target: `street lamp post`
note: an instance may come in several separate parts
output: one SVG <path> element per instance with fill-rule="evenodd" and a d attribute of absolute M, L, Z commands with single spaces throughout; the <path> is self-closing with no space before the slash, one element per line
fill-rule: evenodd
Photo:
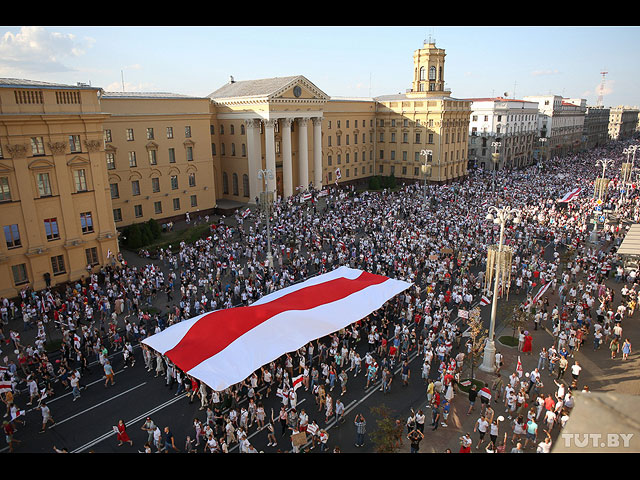
<path fill-rule="evenodd" d="M 494 338 L 495 332 L 495 325 L 497 309 L 497 301 L 499 285 L 504 276 L 505 268 L 510 270 L 511 265 L 501 265 L 506 257 L 502 255 L 505 251 L 503 250 L 504 232 L 505 223 L 510 220 L 515 224 L 520 223 L 521 210 L 513 209 L 507 206 L 500 208 L 490 206 L 486 219 L 496 224 L 500 225 L 500 233 L 497 257 L 495 264 L 494 285 L 489 333 L 484 351 L 483 362 L 480 366 L 479 369 L 485 372 L 495 372 L 496 368 L 495 361 L 495 354 L 496 350 Z M 491 211 L 495 212 L 495 216 Z M 506 288 L 505 284 L 502 288 Z"/>
<path fill-rule="evenodd" d="M 498 149 L 501 145 L 501 142 L 492 142 L 490 146 L 494 147 L 494 151 L 492 155 L 493 169 L 493 187 L 492 191 L 495 192 L 495 186 L 496 180 L 495 180 L 498 161 Z"/>
<path fill-rule="evenodd" d="M 634 166 L 636 152 L 639 147 L 638 145 L 633 145 L 624 149 L 623 152 L 627 154 L 627 166 L 629 163 L 629 155 L 632 154 L 631 164 L 628 168 L 627 174 L 625 176 L 625 182 L 627 185 L 625 186 L 626 190 L 625 195 L 628 201 L 631 179 Z"/>
<path fill-rule="evenodd" d="M 268 180 L 273 180 L 274 174 L 272 170 L 268 169 L 262 169 L 257 172 L 258 179 L 263 180 L 264 189 L 261 193 L 260 202 L 264 209 L 267 223 L 267 260 L 269 269 L 273 268 L 273 261 L 271 245 L 270 216 L 273 199 L 273 191 L 267 191 L 267 186 Z"/>
<path fill-rule="evenodd" d="M 433 153 L 432 150 L 426 150 L 422 149 L 420 155 L 424 156 L 424 194 L 424 200 L 425 206 L 427 201 L 427 175 L 431 168 L 431 164 L 427 162 L 429 162 L 432 158 Z"/>

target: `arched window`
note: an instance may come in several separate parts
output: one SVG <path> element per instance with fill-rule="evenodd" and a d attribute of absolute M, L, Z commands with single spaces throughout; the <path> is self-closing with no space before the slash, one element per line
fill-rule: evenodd
<path fill-rule="evenodd" d="M 249 197 L 249 178 L 247 174 L 243 174 L 243 196 L 245 197 Z"/>
<path fill-rule="evenodd" d="M 223 172 L 222 178 L 223 186 L 223 192 L 224 194 L 228 194 L 229 192 L 228 180 L 228 176 L 226 172 Z"/>
<path fill-rule="evenodd" d="M 425 67 L 421 67 L 420 70 L 420 75 L 419 80 L 423 81 L 424 79 L 425 81 Z"/>
<path fill-rule="evenodd" d="M 429 80 L 436 80 L 436 68 L 435 66 L 431 66 L 429 69 Z"/>
<path fill-rule="evenodd" d="M 232 179 L 233 195 L 238 195 L 238 177 L 236 173 L 233 173 Z"/>

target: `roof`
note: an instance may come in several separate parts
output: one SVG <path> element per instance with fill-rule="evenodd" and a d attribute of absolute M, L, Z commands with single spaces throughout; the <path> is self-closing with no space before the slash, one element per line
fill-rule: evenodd
<path fill-rule="evenodd" d="M 129 98 L 152 99 L 158 99 L 179 98 L 183 99 L 190 98 L 206 98 L 204 97 L 196 97 L 187 95 L 171 93 L 167 92 L 104 92 L 101 98 Z"/>
<path fill-rule="evenodd" d="M 74 85 L 61 84 L 24 79 L 8 78 L 0 78 L 0 87 L 27 88 L 37 88 L 41 89 L 45 88 L 60 89 L 88 89 L 99 90 L 100 88 L 81 83 Z"/>
<path fill-rule="evenodd" d="M 212 99 L 221 98 L 249 97 L 264 96 L 268 96 L 282 89 L 295 80 L 303 77 L 299 75 L 294 76 L 268 78 L 264 79 L 238 81 L 231 81 L 222 87 L 208 95 L 207 97 Z"/>
<path fill-rule="evenodd" d="M 622 255 L 640 255 L 640 224 L 633 224 L 629 229 L 616 253 Z"/>

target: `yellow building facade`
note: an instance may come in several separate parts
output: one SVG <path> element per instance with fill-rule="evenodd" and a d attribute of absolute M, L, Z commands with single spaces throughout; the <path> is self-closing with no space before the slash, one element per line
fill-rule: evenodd
<path fill-rule="evenodd" d="M 212 160 L 210 134 L 211 117 L 208 99 L 161 93 L 128 93 L 106 92 L 102 96 L 102 109 L 110 114 L 103 127 L 104 132 L 105 170 L 107 175 L 113 222 L 119 227 L 154 219 L 163 222 L 185 218 L 187 211 L 193 216 L 211 214 L 216 206 L 215 166 Z"/>
<path fill-rule="evenodd" d="M 164 93 L 107 92 L 87 85 L 57 85 L 25 80 L 0 79 L 0 217 L 5 236 L 0 249 L 0 297 L 14 297 L 26 284 L 37 289 L 86 276 L 88 267 L 107 263 L 109 253 L 118 254 L 117 229 L 153 218 L 161 223 L 185 218 L 185 213 L 209 215 L 222 200 L 254 205 L 262 191 L 272 191 L 284 199 L 313 187 L 364 182 L 374 175 L 395 176 L 398 180 L 449 182 L 466 176 L 470 102 L 453 98 L 444 83 L 444 50 L 427 40 L 414 54 L 413 81 L 406 93 L 368 98 L 332 98 L 303 75 L 229 82 L 204 98 Z"/>
<path fill-rule="evenodd" d="M 115 254 L 118 250 L 116 229 L 111 214 L 103 141 L 103 124 L 108 116 L 101 109 L 98 88 L 50 84 L 25 80 L 0 79 L 0 183 L 2 190 L 0 201 L 0 221 L 5 238 L 0 243 L 0 297 L 13 297 L 27 284 L 37 289 L 86 276 L 88 267 L 105 263 L 109 250 Z"/>

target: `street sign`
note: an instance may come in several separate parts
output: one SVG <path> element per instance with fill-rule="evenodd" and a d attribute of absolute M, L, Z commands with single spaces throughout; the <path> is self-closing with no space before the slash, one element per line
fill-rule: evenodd
<path fill-rule="evenodd" d="M 599 217 L 599 221 L 604 223 L 605 221 L 605 217 L 606 216 L 602 215 Z"/>

